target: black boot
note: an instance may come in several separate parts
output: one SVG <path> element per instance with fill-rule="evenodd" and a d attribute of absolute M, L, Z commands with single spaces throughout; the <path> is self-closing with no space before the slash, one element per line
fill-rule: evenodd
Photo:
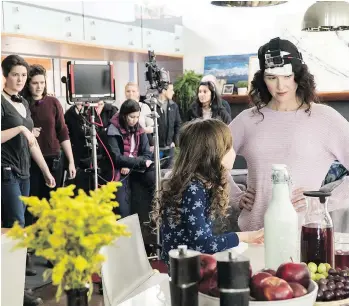
<path fill-rule="evenodd" d="M 26 261 L 26 276 L 35 276 L 37 274 L 36 270 L 33 269 L 33 265 L 32 261 L 31 256 L 28 252 L 27 254 Z"/>
<path fill-rule="evenodd" d="M 42 305 L 44 304 L 41 298 L 39 297 L 37 297 L 25 290 L 24 293 L 24 297 L 23 306 L 33 306 Z"/>
<path fill-rule="evenodd" d="M 46 267 L 52 269 L 54 266 L 52 262 L 48 260 L 47 259 L 46 266 Z"/>

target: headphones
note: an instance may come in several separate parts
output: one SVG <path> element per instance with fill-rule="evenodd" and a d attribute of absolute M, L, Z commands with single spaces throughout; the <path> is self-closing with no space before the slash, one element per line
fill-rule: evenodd
<path fill-rule="evenodd" d="M 4 93 L 8 95 L 10 97 L 11 101 L 15 102 L 19 102 L 19 103 L 23 101 L 23 99 L 19 94 L 15 95 L 11 95 L 3 89 Z"/>

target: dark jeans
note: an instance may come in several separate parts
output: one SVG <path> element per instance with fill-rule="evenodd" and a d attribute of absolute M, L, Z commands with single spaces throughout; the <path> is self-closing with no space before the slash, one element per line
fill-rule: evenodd
<path fill-rule="evenodd" d="M 60 158 L 56 168 L 53 170 L 53 162 L 56 157 L 44 157 L 50 171 L 56 182 L 56 188 L 51 188 L 47 186 L 43 175 L 41 170 L 33 159 L 31 163 L 30 176 L 30 184 L 31 186 L 30 191 L 30 195 L 39 197 L 39 199 L 45 198 L 48 199 L 50 198 L 50 191 L 55 190 L 60 187 L 61 187 L 62 183 L 63 173 L 63 158 Z"/>
<path fill-rule="evenodd" d="M 167 158 L 160 162 L 161 168 L 162 169 L 168 169 L 172 168 L 174 155 L 175 151 L 175 148 L 169 148 L 171 149 L 164 150 L 160 150 L 160 160 L 166 157 L 168 157 Z"/>
<path fill-rule="evenodd" d="M 132 172 L 128 175 L 125 176 L 121 175 L 120 180 L 123 184 L 118 190 L 116 194 L 116 200 L 119 204 L 119 206 L 116 210 L 116 213 L 120 214 L 122 217 L 126 217 L 132 214 L 137 213 L 139 216 L 141 223 L 149 219 L 149 213 L 151 210 L 151 203 L 154 192 L 155 186 L 155 173 L 152 169 L 152 171 L 147 171 L 143 173 L 137 172 Z"/>
<path fill-rule="evenodd" d="M 51 173 L 55 179 L 56 183 L 56 188 L 51 188 L 47 186 L 43 175 L 41 170 L 33 159 L 31 162 L 30 177 L 30 196 L 36 196 L 40 199 L 46 198 L 48 201 L 50 198 L 50 192 L 55 190 L 62 186 L 63 173 L 64 169 L 63 168 L 63 158 L 61 157 L 58 164 L 57 164 L 55 169 L 53 169 L 54 159 L 58 159 L 58 156 L 54 157 L 52 156 L 48 157 L 44 157 L 47 164 L 49 168 Z M 35 222 L 34 218 L 30 212 L 26 209 L 25 216 L 25 221 L 26 226 L 33 224 Z"/>
<path fill-rule="evenodd" d="M 2 227 L 7 228 L 11 228 L 16 220 L 19 222 L 20 226 L 25 227 L 25 206 L 19 198 L 21 196 L 29 196 L 30 184 L 29 178 L 25 179 L 20 178 L 13 172 L 11 172 L 8 178 L 5 179 L 3 174 L 2 176 L 1 185 L 1 207 L 2 223 Z"/>

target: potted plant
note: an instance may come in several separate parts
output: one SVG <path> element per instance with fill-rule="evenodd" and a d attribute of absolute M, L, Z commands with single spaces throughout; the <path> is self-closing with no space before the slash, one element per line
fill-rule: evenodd
<path fill-rule="evenodd" d="M 197 96 L 197 90 L 199 86 L 200 82 L 202 78 L 202 75 L 196 73 L 192 70 L 186 70 L 182 76 L 178 77 L 174 83 L 175 100 L 178 105 L 180 109 L 182 120 L 185 121 L 188 119 L 187 114 L 191 104 L 194 102 Z"/>
<path fill-rule="evenodd" d="M 117 187 L 122 184 L 118 182 L 110 182 L 87 195 L 83 190 L 79 190 L 78 195 L 74 197 L 74 184 L 51 192 L 51 197 L 49 201 L 35 197 L 21 197 L 22 201 L 28 206 L 28 210 L 38 219 L 36 223 L 25 228 L 20 227 L 17 221 L 8 232 L 8 236 L 20 240 L 15 247 L 24 247 L 34 249 L 37 256 L 41 256 L 52 262 L 54 268 L 45 271 L 43 276 L 46 280 L 51 275 L 53 285 L 58 286 L 56 296 L 58 301 L 64 289 L 67 295 L 68 306 L 83 306 L 88 305 L 88 298 L 92 295 L 93 288 L 91 277 L 93 273 L 100 273 L 101 263 L 106 259 L 99 253 L 102 247 L 110 244 L 120 236 L 130 236 L 125 226 L 116 222 L 119 217 L 113 213 L 113 208 L 118 206 L 117 202 L 113 201 Z"/>
<path fill-rule="evenodd" d="M 247 94 L 248 82 L 246 81 L 238 81 L 236 87 L 237 85 L 238 91 L 238 95 L 245 95 Z"/>

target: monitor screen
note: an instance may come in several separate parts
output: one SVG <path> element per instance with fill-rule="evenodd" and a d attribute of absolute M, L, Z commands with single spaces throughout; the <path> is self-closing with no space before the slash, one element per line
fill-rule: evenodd
<path fill-rule="evenodd" d="M 94 63 L 93 62 L 86 64 L 84 64 L 77 62 L 70 63 L 70 69 L 69 66 L 69 61 L 68 63 L 68 70 L 70 73 L 70 82 L 71 100 L 73 101 L 82 100 L 80 101 L 91 99 L 95 100 L 102 99 L 114 99 L 113 72 L 113 65 L 108 62 Z"/>

